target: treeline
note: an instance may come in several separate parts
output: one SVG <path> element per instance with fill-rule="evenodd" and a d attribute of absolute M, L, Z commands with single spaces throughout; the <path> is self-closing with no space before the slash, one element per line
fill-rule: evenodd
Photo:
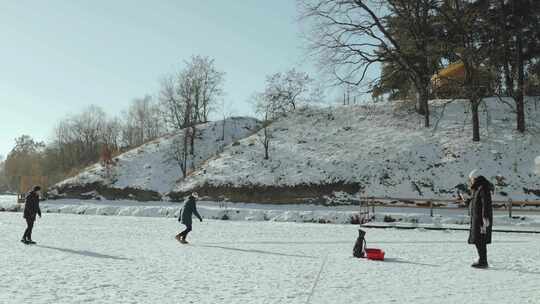
<path fill-rule="evenodd" d="M 193 160 L 196 154 L 198 134 L 198 125 L 209 121 L 210 114 L 221 109 L 224 120 L 229 113 L 223 102 L 225 73 L 217 68 L 214 59 L 201 56 L 193 56 L 177 71 L 162 78 L 159 91 L 154 94 L 132 100 L 127 109 L 118 116 L 110 116 L 100 107 L 92 105 L 81 112 L 67 117 L 58 122 L 48 143 L 38 142 L 26 134 L 15 139 L 15 145 L 4 161 L 0 156 L 0 192 L 7 191 L 17 192 L 21 184 L 21 178 L 25 176 L 46 176 L 50 185 L 76 174 L 86 167 L 99 161 L 107 165 L 119 154 L 166 134 L 183 132 L 183 136 L 177 137 L 173 154 L 185 178 L 192 168 Z M 252 98 L 254 109 L 263 118 L 265 128 L 264 137 L 261 141 L 267 160 L 271 133 L 266 128 L 272 120 L 287 113 L 308 102 L 322 98 L 322 93 L 308 74 L 294 69 L 285 72 L 275 73 L 267 76 L 266 84 L 263 91 L 254 93 Z"/>
<path fill-rule="evenodd" d="M 8 191 L 18 192 L 23 176 L 46 176 L 49 184 L 53 184 L 77 173 L 87 166 L 99 161 L 108 162 L 116 155 L 143 144 L 170 132 L 177 132 L 182 129 L 189 130 L 184 143 L 178 143 L 181 151 L 186 151 L 186 158 L 194 153 L 196 134 L 196 125 L 207 121 L 211 112 L 217 109 L 218 98 L 222 95 L 222 86 L 225 74 L 215 67 L 214 60 L 207 57 L 194 56 L 185 62 L 179 71 L 165 77 L 161 83 L 161 87 L 154 97 L 150 95 L 132 100 L 127 109 L 117 116 L 110 116 L 100 107 L 92 105 L 81 112 L 67 117 L 58 122 L 48 143 L 38 142 L 26 134 L 15 139 L 15 145 L 5 159 L 0 158 L 0 192 Z"/>
<path fill-rule="evenodd" d="M 49 185 L 77 173 L 83 168 L 105 157 L 110 157 L 137 146 L 164 134 L 168 130 L 160 117 L 159 104 L 150 97 L 146 97 L 132 100 L 127 110 L 118 117 L 110 117 L 99 106 L 91 105 L 80 113 L 69 116 L 58 122 L 52 133 L 50 142 L 46 144 L 35 140 L 26 134 L 15 139 L 15 146 L 6 157 L 0 170 L 0 190 L 18 192 L 22 176 L 47 176 Z"/>
<path fill-rule="evenodd" d="M 515 103 L 514 107 L 516 128 L 520 133 L 526 131 L 524 95 L 539 93 L 540 45 L 540 0 L 372 0 L 365 1 L 347 0 L 298 0 L 302 14 L 302 19 L 307 25 L 310 48 L 337 84 L 363 87 L 375 97 L 385 95 L 392 99 L 407 99 L 413 96 L 416 101 L 416 111 L 424 116 L 425 126 L 430 127 L 430 114 L 428 100 L 435 97 L 454 97 L 465 98 L 470 101 L 473 141 L 480 141 L 478 107 L 484 97 L 502 95 L 512 97 Z M 437 83 L 431 77 L 450 64 L 459 64 L 463 70 L 463 76 L 443 79 Z M 382 68 L 380 77 L 369 77 L 375 68 Z"/>

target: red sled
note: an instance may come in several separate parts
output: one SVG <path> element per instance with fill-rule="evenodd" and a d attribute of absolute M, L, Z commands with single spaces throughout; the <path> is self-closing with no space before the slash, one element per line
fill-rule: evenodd
<path fill-rule="evenodd" d="M 366 257 L 367 259 L 374 260 L 378 260 L 383 261 L 384 259 L 385 253 L 383 250 L 375 248 L 367 248 L 365 249 Z"/>

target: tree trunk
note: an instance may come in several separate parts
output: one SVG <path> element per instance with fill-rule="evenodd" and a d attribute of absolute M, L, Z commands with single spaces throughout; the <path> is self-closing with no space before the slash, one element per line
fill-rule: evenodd
<path fill-rule="evenodd" d="M 185 178 L 187 177 L 187 171 L 188 151 L 188 144 L 189 128 L 185 128 L 184 133 L 183 143 L 181 159 L 181 166 L 184 179 Z"/>
<path fill-rule="evenodd" d="M 420 93 L 420 90 L 416 89 L 418 90 L 417 103 L 417 113 L 421 115 L 425 115 L 426 113 L 426 105 L 423 101 L 422 98 L 423 98 Z"/>
<path fill-rule="evenodd" d="M 190 127 L 191 132 L 190 133 L 190 155 L 194 156 L 195 135 L 196 137 L 196 126 L 194 125 Z"/>
<path fill-rule="evenodd" d="M 516 58 L 517 68 L 517 88 L 514 98 L 516 103 L 517 123 L 517 130 L 522 133 L 524 133 L 526 129 L 525 122 L 524 94 L 524 65 L 522 45 L 522 40 L 521 33 L 517 33 L 516 50 L 517 54 Z"/>
<path fill-rule="evenodd" d="M 264 159 L 267 160 L 269 159 L 269 141 L 267 127 L 265 127 L 264 130 L 264 143 L 265 155 Z"/>
<path fill-rule="evenodd" d="M 479 142 L 480 140 L 480 133 L 479 116 L 478 111 L 479 105 L 479 101 L 478 97 L 474 97 L 474 101 L 472 98 L 471 101 L 471 112 L 472 116 L 473 136 L 473 141 L 475 142 Z"/>
<path fill-rule="evenodd" d="M 473 142 L 480 142 L 480 126 L 478 110 L 481 98 L 479 91 L 478 70 L 475 66 L 472 65 L 468 58 L 463 58 L 463 61 L 465 69 L 465 93 L 468 97 L 471 104 L 471 113 L 473 133 Z"/>
<path fill-rule="evenodd" d="M 429 101 L 429 94 L 428 90 L 426 86 L 422 86 L 421 88 L 417 88 L 419 95 L 419 103 L 418 112 L 424 116 L 424 127 L 429 128 L 430 126 L 430 122 Z"/>
<path fill-rule="evenodd" d="M 225 139 L 225 134 L 226 122 L 226 118 L 224 115 L 223 119 L 222 130 L 222 135 L 221 140 L 224 141 Z"/>

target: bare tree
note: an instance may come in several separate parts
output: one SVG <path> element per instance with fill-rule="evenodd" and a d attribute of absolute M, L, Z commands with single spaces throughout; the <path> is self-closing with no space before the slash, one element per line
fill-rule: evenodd
<path fill-rule="evenodd" d="M 230 105 L 225 99 L 223 99 L 221 105 L 221 113 L 220 113 L 222 117 L 222 130 L 221 141 L 224 142 L 226 137 L 226 129 L 227 119 L 231 117 L 232 117 L 232 113 Z"/>
<path fill-rule="evenodd" d="M 107 122 L 105 113 L 99 106 L 91 105 L 81 113 L 69 119 L 70 134 L 72 137 L 72 141 L 78 143 L 79 157 L 83 164 L 89 164 L 99 159 L 101 141 L 104 128 Z"/>
<path fill-rule="evenodd" d="M 188 135 L 187 133 L 189 129 L 185 127 L 182 138 L 176 137 L 174 141 L 173 158 L 178 164 L 181 170 L 183 177 L 187 177 L 188 171 L 189 154 L 188 151 L 188 140 L 187 142 Z"/>
<path fill-rule="evenodd" d="M 270 156 L 269 153 L 270 144 L 273 137 L 270 125 L 275 118 L 276 112 L 275 106 L 273 102 L 266 99 L 268 97 L 262 93 L 255 93 L 251 99 L 256 113 L 262 116 L 262 130 L 257 134 L 257 138 L 263 147 L 264 151 L 264 159 L 268 160 Z"/>
<path fill-rule="evenodd" d="M 376 80 L 368 78 L 369 71 L 375 66 L 388 62 L 395 63 L 395 66 L 406 73 L 418 92 L 418 106 L 417 111 L 425 117 L 425 127 L 430 125 L 428 104 L 430 88 L 430 77 L 436 70 L 439 57 L 437 53 L 438 29 L 436 25 L 435 7 L 440 3 L 436 0 L 310 0 L 298 0 L 302 15 L 302 20 L 310 26 L 311 30 L 308 35 L 310 47 L 319 60 L 322 67 L 332 75 L 337 84 L 365 85 L 373 88 Z"/>
<path fill-rule="evenodd" d="M 186 61 L 183 69 L 175 75 L 166 77 L 162 82 L 160 93 L 160 99 L 165 111 L 166 121 L 175 129 L 181 129 L 191 124 L 196 124 L 208 121 L 208 117 L 210 112 L 215 109 L 216 104 L 223 93 L 224 72 L 219 71 L 215 66 L 214 60 L 207 57 L 197 56 L 193 56 L 190 61 Z"/>
<path fill-rule="evenodd" d="M 122 137 L 125 145 L 129 147 L 137 146 L 163 135 L 166 131 L 166 127 L 164 122 L 161 118 L 160 108 L 158 103 L 155 103 L 150 95 L 147 95 L 142 98 L 137 98 L 133 100 L 128 109 L 124 114 L 124 124 L 122 133 Z"/>
<path fill-rule="evenodd" d="M 59 122 L 54 132 L 54 139 L 51 145 L 55 152 L 59 154 L 58 160 L 63 170 L 67 170 L 84 166 L 99 160 L 103 146 L 108 146 L 109 149 L 118 150 L 120 141 L 121 124 L 118 119 L 108 119 L 104 111 L 100 108 L 96 106 L 91 106 L 79 114 L 71 116 Z"/>
<path fill-rule="evenodd" d="M 320 97 L 321 93 L 318 87 L 313 85 L 314 81 L 307 73 L 298 71 L 294 68 L 284 73 L 277 73 L 267 76 L 265 90 L 260 93 L 256 93 L 252 99 L 255 105 L 255 111 L 263 115 L 267 114 L 269 119 L 274 119 L 284 114 L 295 110 L 298 105 L 307 103 Z"/>
<path fill-rule="evenodd" d="M 269 154 L 270 142 L 272 138 L 272 135 L 270 129 L 269 131 L 269 126 L 270 122 L 266 120 L 263 123 L 263 136 L 258 138 L 260 139 L 259 140 L 263 146 L 265 155 L 263 159 L 268 160 L 269 158 Z"/>
<path fill-rule="evenodd" d="M 122 128 L 122 124 L 118 118 L 112 118 L 114 119 L 107 120 L 103 126 L 101 131 L 101 135 L 100 144 L 107 147 L 111 151 L 118 151 L 120 147 L 120 141 Z"/>
<path fill-rule="evenodd" d="M 165 78 L 162 82 L 160 93 L 160 98 L 163 108 L 163 112 L 165 120 L 173 130 L 179 131 L 183 130 L 184 136 L 182 148 L 182 156 L 189 143 L 189 154 L 193 157 L 195 153 L 195 142 L 197 135 L 197 125 L 208 121 L 208 115 L 214 108 L 216 103 L 223 92 L 222 89 L 224 78 L 224 73 L 220 71 L 215 67 L 214 60 L 207 57 L 195 56 L 190 61 L 185 61 L 185 67 L 175 75 Z"/>
<path fill-rule="evenodd" d="M 198 121 L 203 122 L 207 122 L 208 120 L 209 113 L 215 109 L 218 100 L 223 94 L 223 85 L 225 73 L 216 69 L 214 60 L 207 57 L 196 56 L 192 58 L 190 65 L 192 66 L 189 68 L 194 70 L 195 74 L 194 78 L 197 83 L 196 88 L 195 100 L 197 113 L 200 116 Z"/>
<path fill-rule="evenodd" d="M 41 160 L 45 146 L 43 142 L 36 141 L 27 135 L 23 135 L 15 139 L 15 145 L 6 158 L 4 166 L 4 174 L 11 191 L 15 191 L 19 190 L 20 180 L 21 176 L 42 176 L 44 172 Z"/>
<path fill-rule="evenodd" d="M 295 110 L 298 104 L 304 102 L 308 101 L 310 88 L 309 86 L 313 81 L 306 72 L 298 71 L 294 68 L 284 73 L 276 73 L 267 77 L 265 93 L 267 99 L 274 99 L 284 113 L 291 110 Z"/>
<path fill-rule="evenodd" d="M 9 185 L 6 177 L 5 168 L 4 156 L 0 154 L 0 193 L 3 192 L 8 191 L 9 189 Z"/>

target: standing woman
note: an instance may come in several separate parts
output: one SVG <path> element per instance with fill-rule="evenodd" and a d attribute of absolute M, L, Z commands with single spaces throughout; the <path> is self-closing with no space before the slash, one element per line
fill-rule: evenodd
<path fill-rule="evenodd" d="M 26 221 L 27 227 L 21 240 L 24 244 L 37 244 L 32 239 L 32 232 L 34 223 L 36 218 L 36 213 L 41 219 L 41 212 L 39 204 L 40 198 L 39 199 L 41 188 L 40 186 L 35 186 L 31 192 L 26 196 L 23 217 Z"/>
<path fill-rule="evenodd" d="M 470 211 L 470 231 L 468 243 L 476 246 L 479 256 L 479 260 L 470 266 L 477 268 L 488 268 L 487 255 L 487 244 L 491 244 L 492 234 L 492 228 L 493 218 L 491 193 L 493 190 L 493 186 L 484 176 L 479 174 L 478 170 L 473 170 L 469 175 L 470 188 L 472 192 L 472 198 L 469 205 Z"/>
<path fill-rule="evenodd" d="M 180 213 L 179 221 L 186 226 L 186 229 L 177 235 L 176 234 L 176 238 L 180 243 L 184 244 L 188 243 L 186 240 L 188 233 L 192 231 L 192 215 L 194 214 L 202 222 L 203 220 L 197 210 L 196 205 L 196 201 L 198 197 L 197 192 L 193 192 L 186 201 Z"/>

